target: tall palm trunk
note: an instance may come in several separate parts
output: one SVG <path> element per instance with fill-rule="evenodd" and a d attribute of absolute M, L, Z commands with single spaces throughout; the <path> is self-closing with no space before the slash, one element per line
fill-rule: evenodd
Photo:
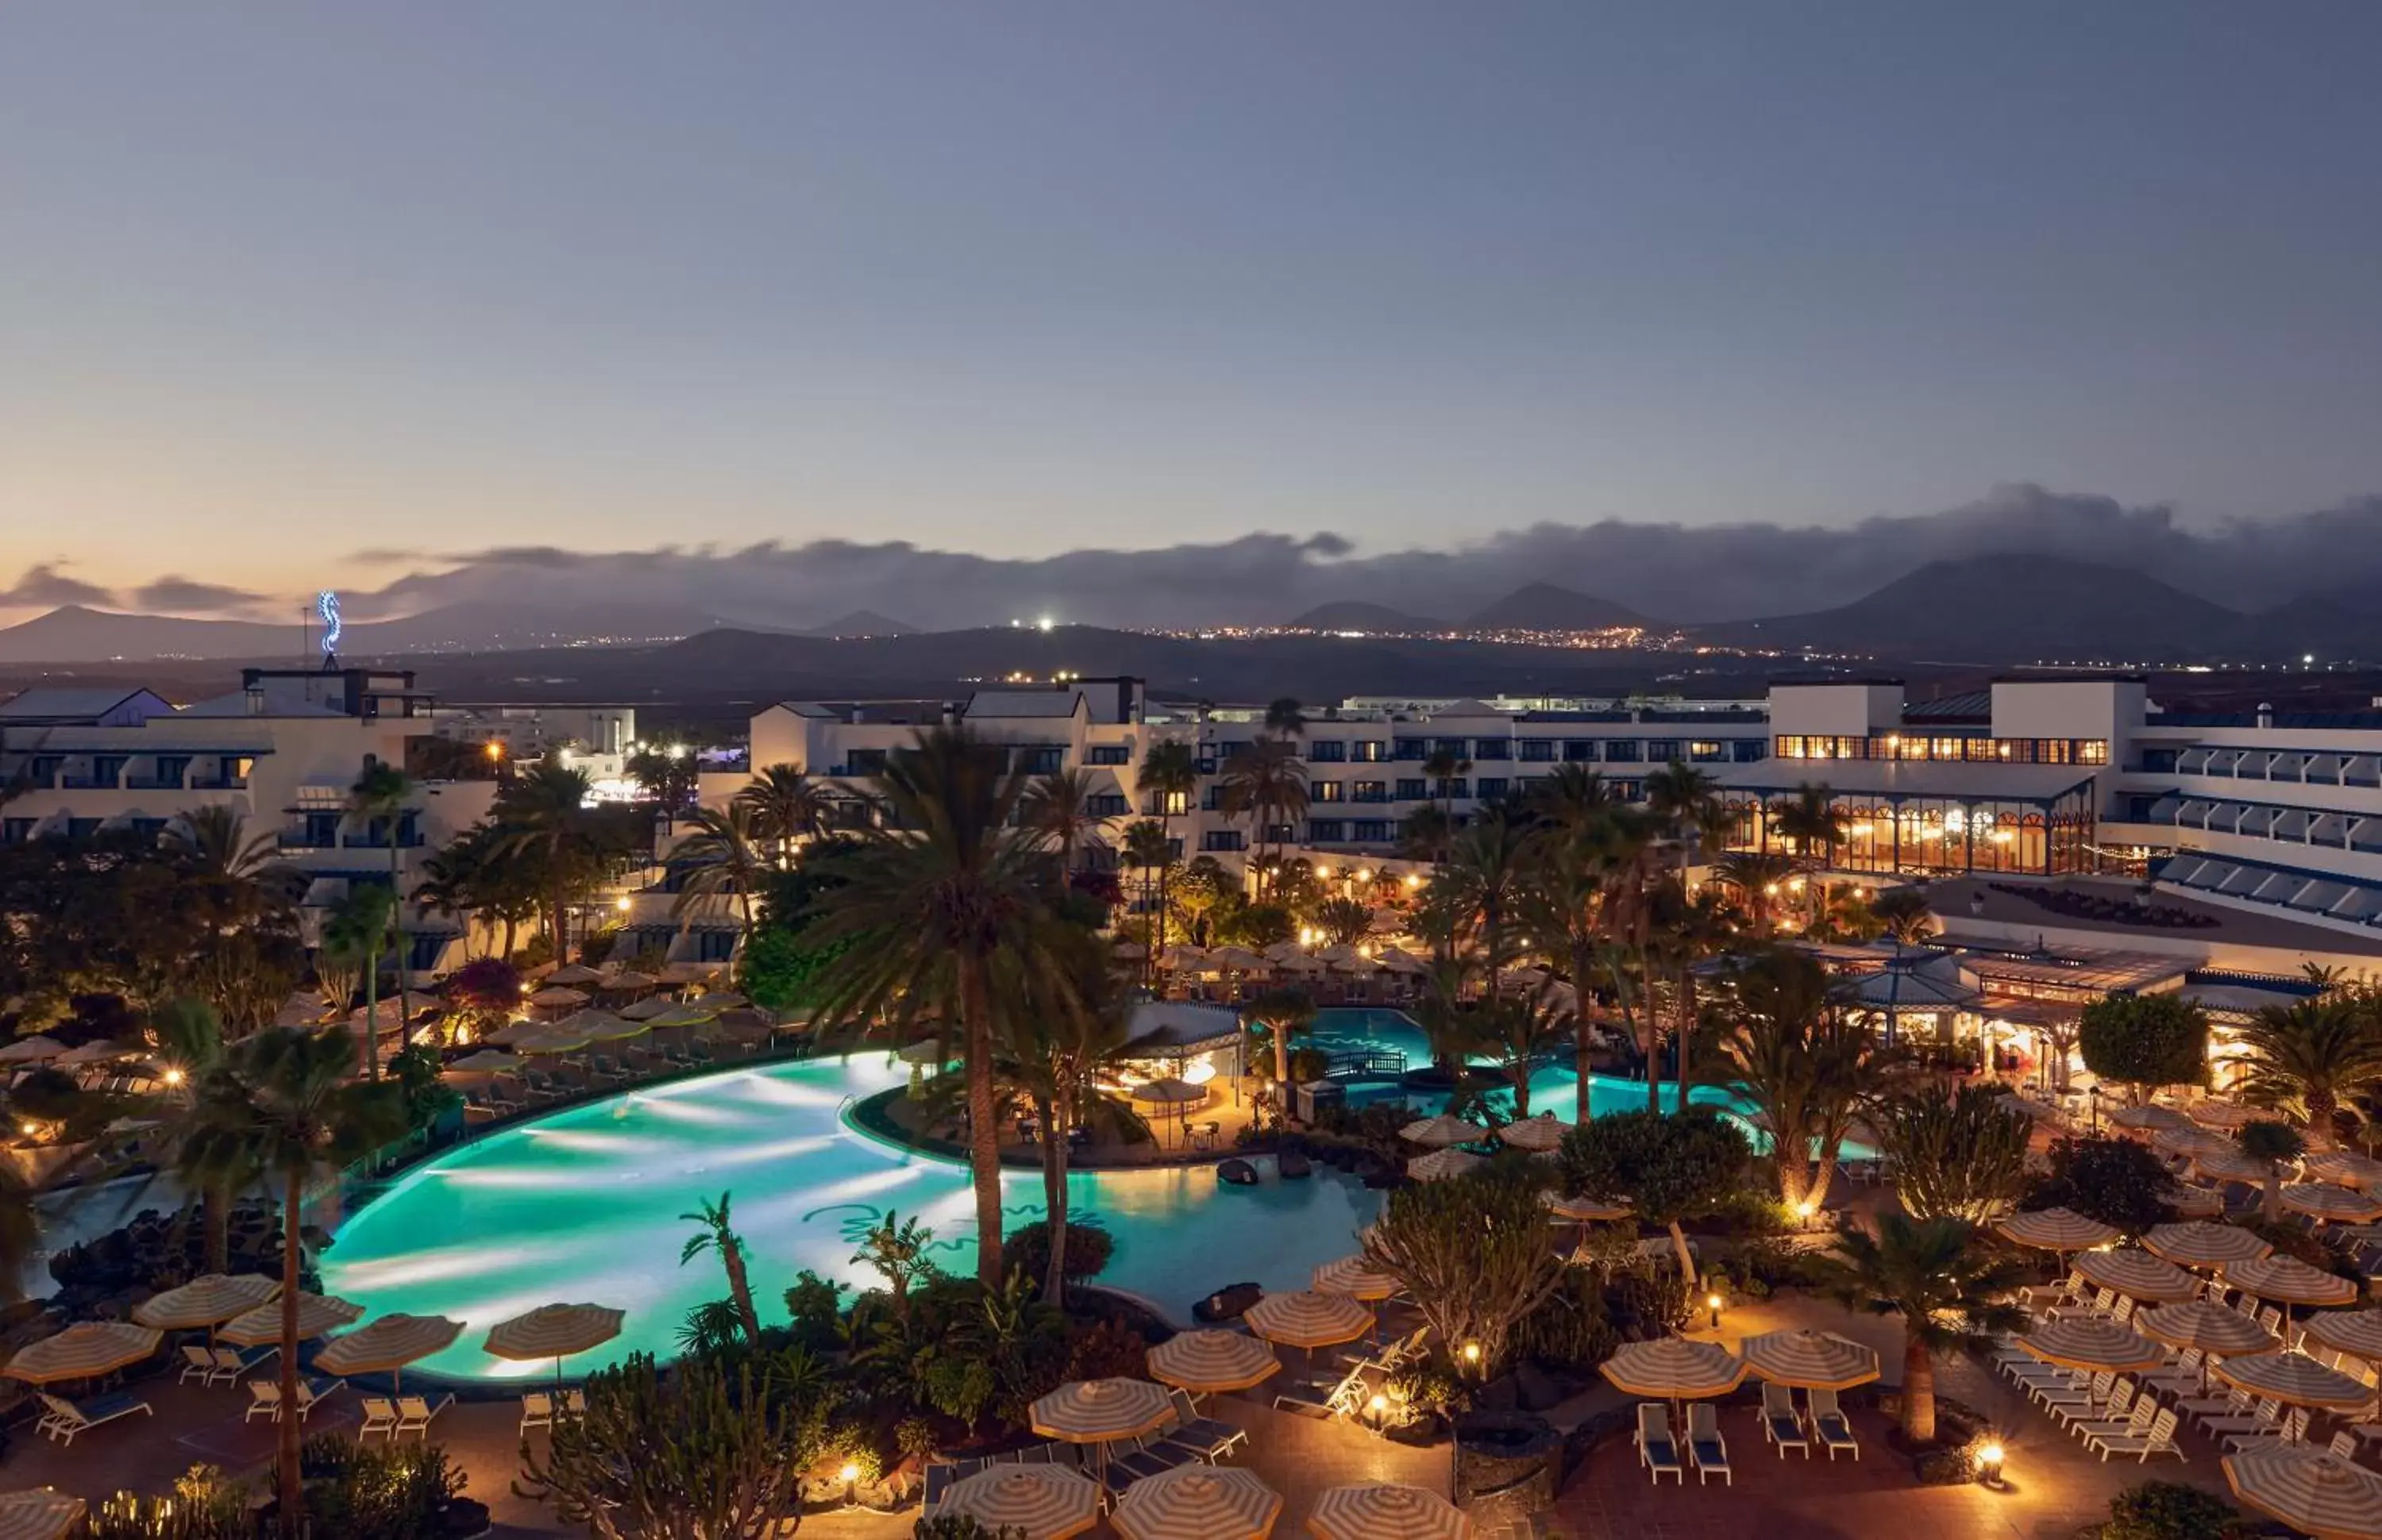
<path fill-rule="evenodd" d="M 278 1376 L 281 1414 L 276 1420 L 277 1528 L 284 1540 L 293 1540 L 301 1534 L 302 1506 L 300 1459 L 301 1424 L 298 1414 L 299 1375 L 299 1315 L 301 1279 L 301 1210 L 303 1195 L 303 1172 L 292 1169 L 285 1179 L 283 1246 Z"/>
<path fill-rule="evenodd" d="M 1674 1219 L 1667 1224 L 1667 1230 L 1674 1246 L 1676 1258 L 1681 1269 L 1682 1277 L 1692 1287 L 1696 1275 L 1695 1264 L 1679 1220 Z"/>
<path fill-rule="evenodd" d="M 1162 859 L 1159 868 L 1158 902 L 1155 935 L 1150 949 L 1150 960 L 1154 968 L 1165 944 L 1171 891 L 1172 841 L 1172 812 L 1161 815 Z M 1171 798 L 1162 798 L 1161 805 L 1171 807 Z"/>
<path fill-rule="evenodd" d="M 375 943 L 367 948 L 364 970 L 365 1020 L 364 1040 L 366 1052 L 368 1079 L 377 1080 L 379 1076 L 377 1047 L 378 1041 L 377 1010 L 377 981 L 380 952 Z"/>
<path fill-rule="evenodd" d="M 1042 1147 L 1047 1222 L 1048 1265 L 1044 1286 L 1045 1299 L 1053 1305 L 1063 1305 L 1064 1300 L 1068 1210 L 1066 1135 L 1072 1124 L 1072 1104 L 1063 1098 L 1056 1101 L 1037 1097 L 1036 1107 L 1042 1125 Z"/>
<path fill-rule="evenodd" d="M 757 1346 L 761 1330 L 741 1246 L 734 1236 L 726 1232 L 723 1228 L 718 1246 L 731 1297 L 748 1342 Z"/>
<path fill-rule="evenodd" d="M 390 816 L 388 829 L 392 901 L 391 910 L 391 927 L 394 935 L 401 1045 L 411 1045 L 411 1019 L 408 977 L 411 958 L 404 915 L 404 898 L 401 881 L 401 850 L 399 841 L 399 821 L 394 812 Z"/>
<path fill-rule="evenodd" d="M 1515 1116 L 1517 1120 L 1530 1117 L 1530 1097 L 1531 1057 L 1526 1053 L 1514 1060 L 1508 1071 L 1514 1095 Z"/>
<path fill-rule="evenodd" d="M 567 955 L 567 936 L 566 891 L 562 883 L 557 882 L 549 890 L 549 918 L 551 928 L 551 942 L 555 963 L 559 967 L 570 960 Z"/>
<path fill-rule="evenodd" d="M 1932 1442 L 1935 1436 L 1934 1364 L 1933 1355 L 1915 1333 L 1906 1333 L 1904 1358 L 1905 1363 L 1903 1430 L 1907 1438 L 1917 1445 Z"/>
<path fill-rule="evenodd" d="M 1592 965 L 1592 950 L 1587 943 L 1578 942 L 1572 947 L 1572 969 L 1576 1003 L 1574 1025 L 1575 1044 L 1576 1096 L 1575 1121 L 1584 1127 L 1592 1115 L 1592 1037 L 1588 1012 L 1590 970 Z"/>
<path fill-rule="evenodd" d="M 959 961 L 967 1104 L 970 1115 L 969 1151 L 978 1241 L 977 1280 L 988 1290 L 999 1288 L 1003 1275 L 1001 1258 L 1002 1233 L 997 1102 L 993 1071 L 994 1052 L 989 994 L 983 959 L 964 955 Z"/>
<path fill-rule="evenodd" d="M 1677 1033 L 1678 1065 L 1676 1109 L 1680 1115 L 1688 1112 L 1692 1078 L 1690 1064 L 1693 1034 L 1697 1018 L 1697 1005 L 1691 959 L 1682 960 L 1677 983 L 1678 999 Z"/>

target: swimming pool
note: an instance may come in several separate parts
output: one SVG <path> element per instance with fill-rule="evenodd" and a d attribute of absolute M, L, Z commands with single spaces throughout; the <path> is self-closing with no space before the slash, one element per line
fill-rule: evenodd
<path fill-rule="evenodd" d="M 1386 1008 L 1355 1007 L 1319 1009 L 1311 1032 L 1296 1042 L 1332 1053 L 1363 1050 L 1403 1052 L 1407 1070 L 1428 1068 L 1431 1062 L 1426 1036 L 1418 1022 L 1402 1011 Z M 1565 1123 L 1576 1121 L 1578 1076 L 1570 1063 L 1543 1066 L 1530 1076 L 1531 1114 L 1550 1112 Z M 1600 1075 L 1590 1079 L 1590 1117 L 1645 1108 L 1648 1100 L 1644 1081 Z M 1349 1088 L 1347 1100 L 1356 1106 L 1386 1100 L 1405 1100 L 1420 1111 L 1439 1109 L 1446 1098 L 1437 1094 L 1407 1094 L 1391 1082 L 1359 1083 Z M 1699 1085 L 1690 1089 L 1690 1103 L 1717 1106 L 1742 1118 L 1746 1106 L 1717 1086 Z M 1512 1116 L 1511 1090 L 1501 1087 L 1488 1096 L 1502 1117 Z M 1662 1108 L 1667 1112 L 1676 1106 L 1676 1083 L 1665 1080 L 1661 1085 Z M 1474 1056 L 1474 1065 L 1493 1066 L 1493 1058 Z"/>
<path fill-rule="evenodd" d="M 681 1269 L 677 1249 L 694 1227 L 676 1216 L 732 1190 L 734 1225 L 749 1245 L 752 1284 L 765 1318 L 783 1316 L 779 1296 L 801 1268 L 859 1286 L 878 1281 L 851 1260 L 861 1234 L 891 1209 L 931 1225 L 945 1270 L 970 1274 L 975 1265 L 973 1203 L 964 1166 L 887 1146 L 843 1125 L 842 1104 L 904 1082 L 909 1069 L 878 1053 L 724 1071 L 566 1110 L 484 1138 L 413 1169 L 343 1225 L 323 1260 L 324 1287 L 370 1311 L 444 1314 L 467 1323 L 459 1342 L 418 1368 L 459 1379 L 495 1381 L 551 1374 L 552 1364 L 505 1363 L 479 1351 L 487 1326 L 535 1305 L 560 1301 L 600 1302 L 628 1311 L 620 1338 L 565 1363 L 566 1373 L 585 1373 L 641 1349 L 668 1358 L 687 1312 L 725 1293 L 718 1262 L 703 1257 Z M 1321 1166 L 1306 1180 L 1282 1182 L 1263 1160 L 1265 1181 L 1250 1189 L 1220 1184 L 1211 1166 L 1072 1174 L 1074 1216 L 1102 1221 L 1117 1242 L 1101 1284 L 1135 1292 L 1185 1325 L 1192 1302 L 1226 1284 L 1250 1279 L 1272 1289 L 1304 1287 L 1315 1266 L 1354 1251 L 1357 1231 L 1378 1215 L 1381 1195 Z M 1013 1226 L 1043 1215 L 1039 1172 L 1004 1172 L 1005 1214 Z"/>

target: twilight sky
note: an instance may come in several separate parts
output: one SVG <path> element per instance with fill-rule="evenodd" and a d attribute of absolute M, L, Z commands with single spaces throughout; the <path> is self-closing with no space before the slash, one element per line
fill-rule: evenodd
<path fill-rule="evenodd" d="M 0 23 L 0 618 L 82 592 L 193 613 L 326 584 L 367 590 L 491 545 L 602 551 L 842 538 L 1010 556 L 1332 531 L 1362 555 L 1449 546 L 1541 523 L 1823 524 L 1961 507 L 2013 481 L 2172 508 L 2184 523 L 2311 512 L 2382 490 L 2382 193 L 2376 193 L 2382 8 L 2364 0 L 2031 0 L 1969 7 L 1828 0 L 1454 6 L 1375 0 L 664 6 L 558 0 L 201 6 L 19 0 Z"/>

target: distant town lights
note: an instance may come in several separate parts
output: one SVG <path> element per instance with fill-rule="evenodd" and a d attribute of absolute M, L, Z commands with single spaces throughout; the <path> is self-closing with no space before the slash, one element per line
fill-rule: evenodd
<path fill-rule="evenodd" d="M 1053 631 L 1057 623 L 1053 616 L 1044 615 L 1038 618 L 1035 624 L 1038 629 L 1044 632 Z"/>

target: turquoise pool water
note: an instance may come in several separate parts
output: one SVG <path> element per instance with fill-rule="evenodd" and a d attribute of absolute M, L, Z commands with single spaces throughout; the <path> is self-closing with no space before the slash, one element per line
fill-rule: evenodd
<path fill-rule="evenodd" d="M 1404 1053 L 1407 1069 L 1427 1069 L 1431 1062 L 1427 1039 L 1419 1026 L 1402 1011 L 1380 1008 L 1331 1008 L 1319 1010 L 1311 1033 L 1299 1042 L 1331 1052 L 1385 1050 Z M 1531 1113 L 1552 1112 L 1563 1122 L 1576 1121 L 1578 1076 L 1570 1065 L 1549 1065 L 1530 1076 Z M 1643 1081 L 1595 1075 L 1590 1080 L 1590 1117 L 1646 1108 L 1647 1088 Z M 1437 1111 L 1444 1097 L 1409 1095 L 1392 1085 L 1356 1085 L 1347 1097 L 1353 1106 L 1391 1099 L 1406 1101 L 1419 1111 Z M 1718 1087 L 1700 1085 L 1690 1090 L 1690 1102 L 1716 1106 L 1741 1116 L 1745 1106 Z M 1489 1095 L 1503 1116 L 1512 1116 L 1512 1092 L 1501 1089 Z M 1662 1106 L 1667 1111 L 1676 1106 L 1676 1083 L 1665 1080 L 1661 1086 Z M 1486 1066 L 1495 1061 L 1476 1056 L 1472 1062 Z"/>
<path fill-rule="evenodd" d="M 468 1326 L 455 1346 L 418 1367 L 454 1378 L 497 1381 L 552 1374 L 553 1365 L 497 1361 L 478 1350 L 488 1326 L 544 1302 L 590 1301 L 628 1311 L 621 1337 L 563 1364 L 566 1373 L 585 1373 L 637 1350 L 672 1355 L 676 1331 L 691 1308 L 725 1293 L 718 1263 L 706 1257 L 680 1268 L 678 1248 L 694 1227 L 676 1217 L 725 1189 L 734 1192 L 733 1222 L 749 1245 L 752 1283 L 766 1315 L 780 1314 L 777 1298 L 803 1267 L 855 1285 L 876 1280 L 851 1261 L 859 1235 L 891 1208 L 933 1227 L 947 1271 L 974 1270 L 973 1206 L 964 1167 L 890 1148 L 842 1125 L 841 1104 L 905 1081 L 908 1069 L 876 1054 L 726 1071 L 571 1109 L 492 1135 L 416 1168 L 341 1227 L 322 1265 L 326 1289 L 381 1313 L 448 1314 Z M 1314 1266 L 1355 1251 L 1357 1232 L 1378 1214 L 1381 1195 L 1323 1167 L 1307 1180 L 1281 1183 L 1264 1161 L 1266 1181 L 1252 1189 L 1220 1185 L 1210 1167 L 1074 1174 L 1070 1198 L 1078 1217 L 1096 1216 L 1116 1238 L 1115 1256 L 1100 1282 L 1141 1295 L 1185 1324 L 1192 1301 L 1244 1278 L 1274 1289 L 1305 1286 Z M 1005 1174 L 1011 1224 L 1042 1216 L 1039 1174 L 1019 1169 Z"/>

